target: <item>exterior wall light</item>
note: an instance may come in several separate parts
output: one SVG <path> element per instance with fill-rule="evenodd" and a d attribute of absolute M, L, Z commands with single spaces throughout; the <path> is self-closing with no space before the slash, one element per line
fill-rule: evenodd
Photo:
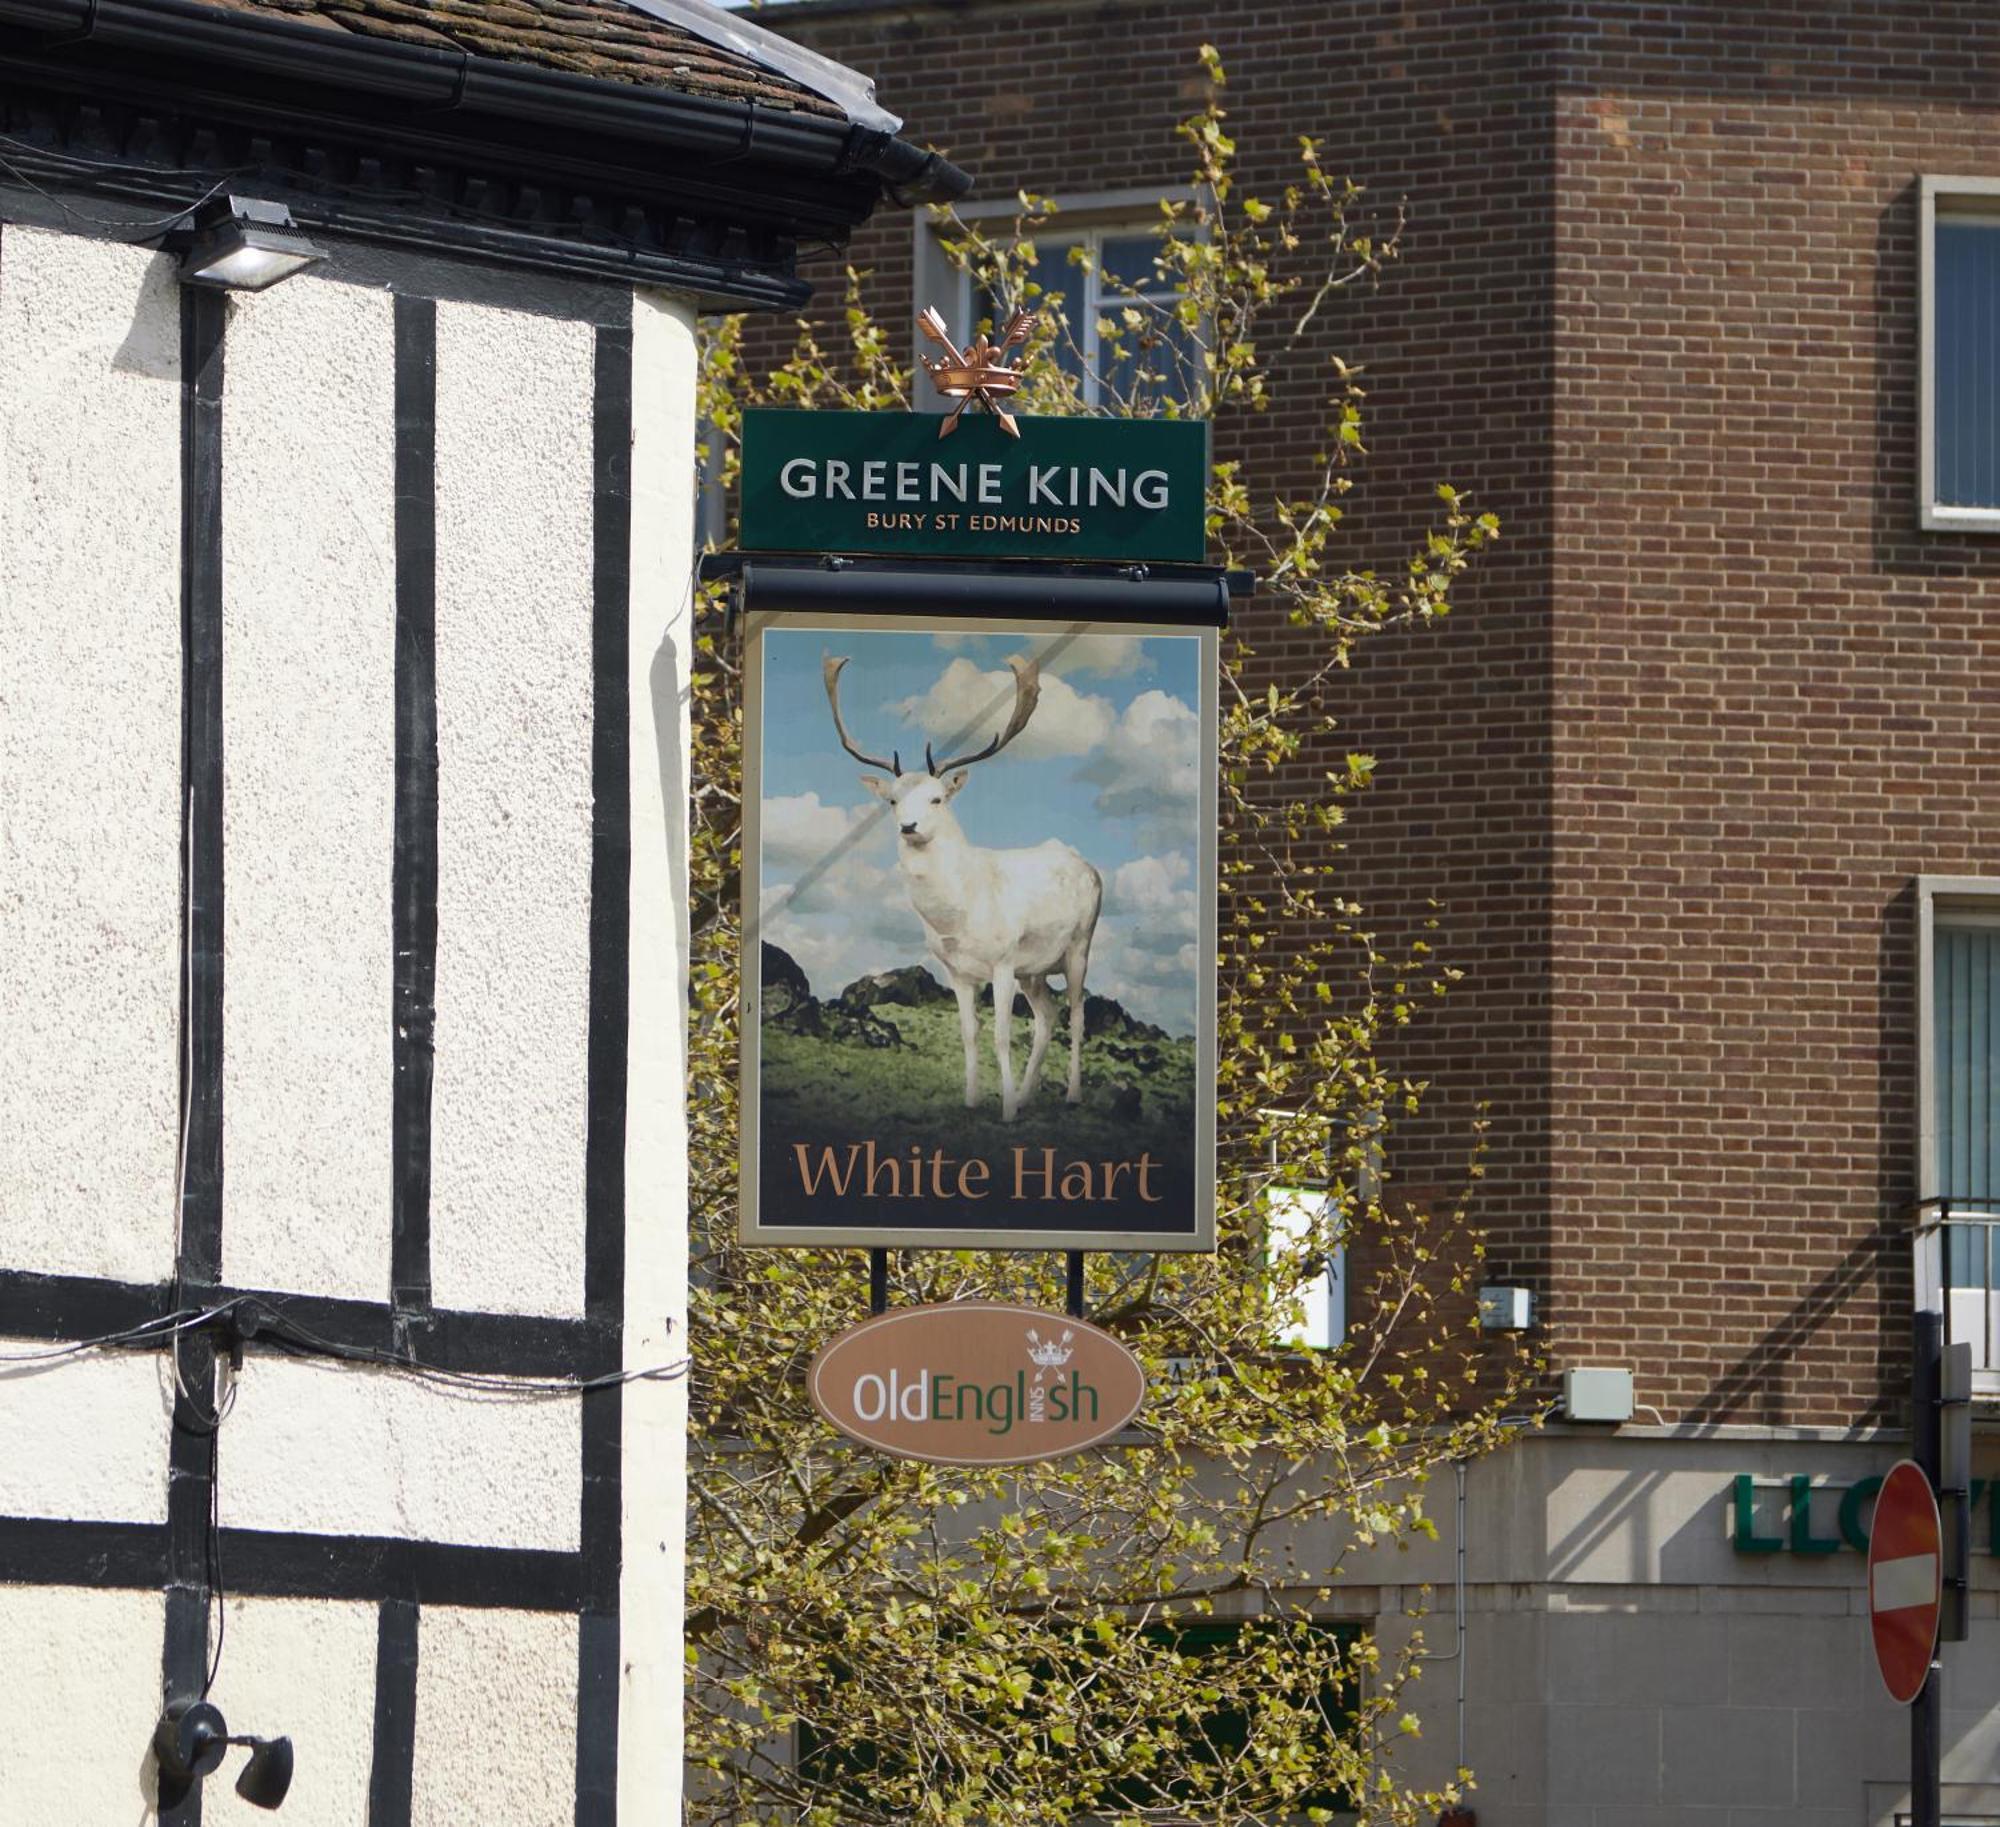
<path fill-rule="evenodd" d="M 231 195 L 195 218 L 193 238 L 181 256 L 183 283 L 240 291 L 262 291 L 327 255 L 300 231 L 284 204 Z"/>
<path fill-rule="evenodd" d="M 248 1747 L 252 1752 L 234 1787 L 245 1801 L 265 1810 L 277 1810 L 286 1798 L 294 1772 L 294 1753 L 289 1737 L 267 1738 L 230 1734 L 220 1710 L 205 1700 L 184 1700 L 171 1703 L 155 1729 L 154 1747 L 162 1779 L 162 1805 L 170 1805 L 196 1783 L 218 1769 L 229 1745 Z"/>

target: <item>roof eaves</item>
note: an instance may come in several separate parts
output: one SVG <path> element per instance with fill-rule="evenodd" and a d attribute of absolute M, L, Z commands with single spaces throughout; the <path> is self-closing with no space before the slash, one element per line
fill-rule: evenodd
<path fill-rule="evenodd" d="M 0 0 L 0 24 L 55 32 L 57 44 L 73 51 L 94 40 L 155 56 L 204 56 L 267 80 L 278 76 L 428 104 L 599 132 L 630 142 L 683 145 L 728 162 L 747 159 L 872 180 L 903 203 L 941 201 L 965 194 L 971 178 L 942 156 L 895 137 L 896 118 L 874 111 L 883 126 L 667 88 L 632 84 L 434 46 L 334 31 L 290 17 L 198 0 Z"/>

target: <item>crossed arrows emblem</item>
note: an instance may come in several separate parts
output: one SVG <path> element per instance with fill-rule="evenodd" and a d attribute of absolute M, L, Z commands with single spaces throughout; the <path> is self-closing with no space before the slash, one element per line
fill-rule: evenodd
<path fill-rule="evenodd" d="M 983 333 L 962 349 L 954 343 L 936 307 L 926 307 L 917 320 L 924 337 L 947 352 L 949 359 L 922 359 L 940 394 L 958 402 L 940 427 L 940 438 L 951 435 L 968 406 L 976 400 L 996 416 L 1006 435 L 1020 437 L 1017 419 L 999 402 L 1017 391 L 1024 377 L 1000 359 L 1010 350 L 1026 341 L 1037 321 L 1032 313 L 1017 311 L 1007 320 L 997 345 Z"/>

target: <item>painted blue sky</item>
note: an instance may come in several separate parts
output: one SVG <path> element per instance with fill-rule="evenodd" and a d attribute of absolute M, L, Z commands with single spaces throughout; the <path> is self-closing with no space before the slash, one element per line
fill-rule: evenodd
<path fill-rule="evenodd" d="M 975 635 L 849 628 L 775 628 L 764 634 L 763 915 L 766 936 L 795 956 L 823 998 L 863 973 L 926 960 L 922 934 L 896 876 L 893 834 L 859 777 L 868 770 L 840 750 L 820 679 L 823 654 L 850 654 L 841 684 L 842 711 L 856 747 L 886 756 L 899 749 L 905 771 L 920 767 L 927 738 L 940 756 L 979 747 L 1004 724 L 1014 705 L 1008 654 L 1039 653 L 1043 672 L 1041 700 L 1029 725 L 1004 753 L 974 768 L 953 806 L 971 842 L 994 847 L 1028 846 L 1054 837 L 1076 848 L 1105 877 L 1106 902 L 1087 985 L 1178 1034 L 1192 1031 L 1195 1007 L 1195 838 L 1199 804 L 1199 640 L 1191 636 L 1142 636 L 1100 631 L 1078 636 Z"/>

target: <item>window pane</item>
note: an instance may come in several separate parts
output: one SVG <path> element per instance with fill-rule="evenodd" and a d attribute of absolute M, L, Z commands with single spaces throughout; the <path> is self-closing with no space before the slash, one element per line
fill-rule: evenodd
<path fill-rule="evenodd" d="M 1935 422 L 1936 498 L 1941 505 L 2000 506 L 2000 225 L 1940 218 L 1935 229 Z"/>
<path fill-rule="evenodd" d="M 1058 367 L 1081 381 L 1084 364 L 1082 349 L 1087 313 L 1083 307 L 1087 288 L 1087 276 L 1067 259 L 1072 243 L 1037 241 L 1037 257 L 1026 276 L 1040 291 L 1020 302 L 1040 314 L 1047 325 L 1053 308 L 1046 294 L 1052 292 L 1062 295 L 1062 317 L 1067 330 L 1059 330 L 1049 349 Z M 1005 305 L 989 291 L 981 291 L 977 311 L 997 335 L 1008 314 Z M 1008 359 L 1019 362 L 1018 354 Z"/>
<path fill-rule="evenodd" d="M 1105 305 L 1103 315 L 1119 326 L 1116 339 L 1124 353 L 1114 354 L 1107 336 L 1100 368 L 1106 392 L 1139 407 L 1166 399 L 1185 400 L 1191 391 L 1192 338 L 1169 316 L 1143 306 L 1139 308 L 1143 327 L 1136 332 L 1123 328 L 1122 309 L 1114 300 Z"/>
<path fill-rule="evenodd" d="M 1986 1259 L 1987 1243 L 1987 1227 L 1980 1225 L 1946 1225 L 1944 1231 L 1947 1253 L 1947 1286 L 1953 1289 L 1983 1289 L 1988 1285 L 1989 1267 Z"/>
<path fill-rule="evenodd" d="M 1180 290 L 1171 276 L 1163 276 L 1156 265 L 1165 238 L 1160 232 L 1106 236 L 1101 241 L 1100 262 L 1102 290 L 1107 293 L 1132 292 L 1166 293 Z"/>
<path fill-rule="evenodd" d="M 1945 1199 L 1979 1205 L 2000 1204 L 2000 1121 L 1996 1120 L 1995 1050 L 2000 1044 L 2000 928 L 1954 928 L 1940 924 L 1935 933 L 1933 985 L 1938 1192 Z"/>

